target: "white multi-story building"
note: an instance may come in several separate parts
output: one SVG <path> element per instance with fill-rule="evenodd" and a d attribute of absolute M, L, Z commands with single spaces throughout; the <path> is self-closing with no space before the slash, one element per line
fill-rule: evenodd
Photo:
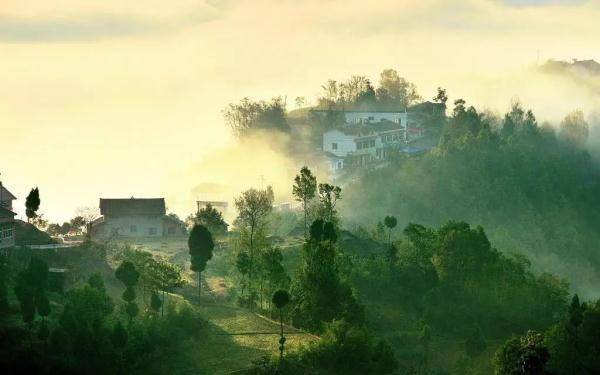
<path fill-rule="evenodd" d="M 328 160 L 330 172 L 336 173 L 349 166 L 363 166 L 372 162 L 383 161 L 388 159 L 392 150 L 404 151 L 408 146 L 409 142 L 421 137 L 423 133 L 422 128 L 409 128 L 392 123 L 387 122 L 382 124 L 354 127 L 349 127 L 329 130 L 323 134 L 323 150 Z"/>

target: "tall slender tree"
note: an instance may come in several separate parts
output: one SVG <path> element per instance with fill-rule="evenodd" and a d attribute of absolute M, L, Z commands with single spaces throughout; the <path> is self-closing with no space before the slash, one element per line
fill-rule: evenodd
<path fill-rule="evenodd" d="M 39 190 L 36 186 L 30 192 L 26 198 L 25 207 L 26 205 L 26 214 L 28 222 L 37 216 L 37 212 L 41 203 L 40 199 Z"/>
<path fill-rule="evenodd" d="M 280 355 L 280 367 L 283 360 L 284 346 L 286 340 L 283 333 L 283 308 L 290 302 L 290 297 L 287 291 L 283 290 L 279 290 L 274 293 L 272 298 L 272 302 L 276 307 L 279 311 L 280 319 L 280 338 L 279 342 L 280 346 L 279 345 Z"/>
<path fill-rule="evenodd" d="M 198 273 L 198 297 L 200 302 L 201 290 L 201 274 L 206 268 L 207 262 L 212 258 L 213 254 L 214 244 L 212 236 L 209 230 L 204 225 L 195 225 L 190 233 L 188 241 L 189 252 L 191 257 L 191 270 Z"/>
<path fill-rule="evenodd" d="M 273 192 L 270 186 L 264 190 L 250 189 L 242 193 L 242 195 L 235 200 L 235 204 L 238 211 L 238 217 L 235 224 L 244 232 L 248 233 L 249 240 L 248 243 L 249 262 L 248 277 L 248 287 L 250 291 L 250 295 L 253 296 L 252 287 L 253 274 L 255 261 L 256 244 L 255 237 L 257 233 L 266 223 L 268 214 L 272 211 L 273 201 Z M 251 300 L 251 306 L 253 306 L 253 300 Z"/>
<path fill-rule="evenodd" d="M 115 276 L 124 284 L 126 288 L 122 295 L 122 299 L 127 302 L 126 311 L 129 316 L 130 324 L 134 317 L 138 314 L 139 308 L 135 302 L 136 295 L 135 292 L 135 286 L 137 285 L 140 275 L 139 271 L 137 271 L 133 263 L 128 261 L 123 261 L 115 272 Z"/>
<path fill-rule="evenodd" d="M 396 217 L 392 216 L 386 216 L 384 219 L 384 223 L 385 225 L 388 229 L 388 247 L 392 246 L 391 245 L 391 231 L 395 228 L 397 224 L 397 220 Z"/>
<path fill-rule="evenodd" d="M 300 173 L 294 177 L 293 194 L 297 202 L 301 202 L 304 213 L 304 235 L 307 236 L 308 220 L 308 207 L 311 200 L 315 198 L 317 187 L 317 182 L 316 178 L 308 167 L 305 166 L 301 168 Z"/>
<path fill-rule="evenodd" d="M 326 183 L 322 183 L 318 185 L 319 193 L 319 199 L 321 203 L 321 213 L 324 220 L 331 222 L 335 222 L 335 216 L 336 212 L 335 207 L 337 202 L 341 197 L 341 188 L 337 186 Z"/>

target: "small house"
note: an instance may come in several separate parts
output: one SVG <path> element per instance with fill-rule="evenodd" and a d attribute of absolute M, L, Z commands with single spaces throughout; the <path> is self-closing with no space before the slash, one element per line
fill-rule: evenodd
<path fill-rule="evenodd" d="M 141 199 L 132 197 L 124 199 L 100 199 L 100 212 L 102 216 L 92 223 L 92 235 L 103 238 L 126 237 L 132 238 L 149 237 L 167 237 L 182 236 L 186 234 L 185 224 L 174 216 L 166 214 L 166 207 L 164 198 Z"/>

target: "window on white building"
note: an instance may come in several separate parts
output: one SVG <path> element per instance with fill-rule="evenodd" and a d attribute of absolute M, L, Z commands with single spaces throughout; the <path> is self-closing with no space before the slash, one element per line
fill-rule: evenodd
<path fill-rule="evenodd" d="M 130 228 L 130 232 L 132 233 L 136 233 L 137 231 L 137 226 L 135 225 L 131 225 Z"/>
<path fill-rule="evenodd" d="M 157 231 L 156 228 L 149 228 L 149 235 L 156 235 Z"/>
<path fill-rule="evenodd" d="M 333 143 L 331 144 L 332 150 L 336 150 L 338 149 L 338 145 L 337 143 Z"/>

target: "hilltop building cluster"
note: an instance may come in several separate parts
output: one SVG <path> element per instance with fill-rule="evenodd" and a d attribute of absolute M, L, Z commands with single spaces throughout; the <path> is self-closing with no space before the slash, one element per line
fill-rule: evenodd
<path fill-rule="evenodd" d="M 417 142 L 426 136 L 427 130 L 425 126 L 430 123 L 432 118 L 440 118 L 445 116 L 445 105 L 441 103 L 424 102 L 406 109 L 393 111 L 371 111 L 341 110 L 335 111 L 343 116 L 343 124 L 323 133 L 323 138 L 322 150 L 326 157 L 330 173 L 335 177 L 347 169 L 354 167 L 363 167 L 388 161 L 394 153 L 416 154 L 426 150 L 431 147 Z M 332 111 L 322 110 L 314 112 L 326 114 Z"/>

